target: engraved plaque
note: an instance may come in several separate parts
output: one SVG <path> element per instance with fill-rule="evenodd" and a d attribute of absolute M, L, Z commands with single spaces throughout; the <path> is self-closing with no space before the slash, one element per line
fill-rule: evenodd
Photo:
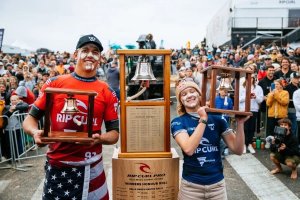
<path fill-rule="evenodd" d="M 127 152 L 143 152 L 160 151 L 164 151 L 164 126 L 165 122 L 164 115 L 164 106 L 127 106 L 126 111 L 126 116 L 127 122 L 126 126 L 127 138 Z"/>

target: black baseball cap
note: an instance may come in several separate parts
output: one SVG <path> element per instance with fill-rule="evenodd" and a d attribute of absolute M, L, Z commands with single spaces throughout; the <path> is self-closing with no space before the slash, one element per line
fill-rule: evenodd
<path fill-rule="evenodd" d="M 300 73 L 296 72 L 292 72 L 290 75 L 290 78 L 300 78 Z"/>
<path fill-rule="evenodd" d="M 97 37 L 92 34 L 88 34 L 90 35 L 85 35 L 80 38 L 77 44 L 76 49 L 77 49 L 85 45 L 86 44 L 91 43 L 95 44 L 98 48 L 101 53 L 103 51 L 103 47 L 101 43 Z"/>

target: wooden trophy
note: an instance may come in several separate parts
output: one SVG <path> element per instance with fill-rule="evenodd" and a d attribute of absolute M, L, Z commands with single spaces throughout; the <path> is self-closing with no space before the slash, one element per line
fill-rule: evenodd
<path fill-rule="evenodd" d="M 93 132 L 92 126 L 93 124 L 94 102 L 94 99 L 97 94 L 95 91 L 85 91 L 71 89 L 57 88 L 46 88 L 44 92 L 46 93 L 46 104 L 44 130 L 44 134 L 40 141 L 45 142 L 63 142 L 76 143 L 74 142 L 83 143 L 89 143 L 93 142 L 92 136 Z M 60 94 L 66 94 L 65 103 L 63 110 L 61 112 L 66 114 L 73 115 L 80 112 L 77 107 L 76 102 L 75 95 L 83 95 L 88 96 L 88 103 L 87 126 L 87 132 L 71 132 L 55 131 L 51 131 L 51 120 L 50 116 L 53 104 L 53 96 Z M 77 123 L 82 123 L 78 121 Z"/>
<path fill-rule="evenodd" d="M 220 113 L 231 115 L 252 116 L 252 114 L 250 111 L 250 106 L 251 84 L 251 75 L 253 71 L 246 69 L 237 68 L 224 66 L 213 65 L 206 68 L 201 71 L 203 74 L 201 93 L 202 91 L 202 97 L 201 101 L 202 105 L 206 105 L 207 98 L 206 97 L 207 86 L 207 82 L 210 81 L 210 91 L 209 108 L 206 109 L 207 112 L 211 112 Z M 217 88 L 217 76 L 221 76 L 221 80 L 220 82 L 219 89 L 223 87 L 229 90 L 233 91 L 233 88 L 231 86 L 231 79 L 234 79 L 234 101 L 233 110 L 219 109 L 215 108 L 215 100 L 217 93 L 216 94 Z M 246 80 L 246 89 L 245 108 L 244 112 L 239 110 L 239 100 L 240 78 L 244 76 Z M 229 80 L 229 84 L 226 83 L 226 79 Z M 210 77 L 210 80 L 207 78 Z"/>
<path fill-rule="evenodd" d="M 170 148 L 170 58 L 171 50 L 118 50 L 120 65 L 120 102 L 121 136 L 121 148 L 115 149 L 112 162 L 113 176 L 113 199 L 151 199 L 155 200 L 176 199 L 179 186 L 179 157 L 175 150 Z"/>

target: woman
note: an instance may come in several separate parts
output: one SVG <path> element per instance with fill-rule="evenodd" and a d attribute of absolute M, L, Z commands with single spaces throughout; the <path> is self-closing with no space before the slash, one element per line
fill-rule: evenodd
<path fill-rule="evenodd" d="M 179 200 L 219 199 L 226 200 L 227 198 L 223 169 L 220 151 L 220 140 L 223 138 L 230 150 L 236 154 L 241 155 L 243 151 L 244 133 L 244 123 L 249 117 L 236 117 L 237 125 L 236 133 L 231 129 L 229 128 L 227 123 L 221 115 L 211 114 L 207 114 L 205 110 L 206 107 L 201 105 L 201 90 L 195 82 L 186 82 L 182 82 L 176 87 L 177 109 L 179 116 L 173 119 L 171 123 L 171 131 L 173 137 L 182 150 L 184 158 L 182 177 L 180 189 L 178 196 Z"/>
<path fill-rule="evenodd" d="M 36 100 L 38 98 L 40 91 L 45 82 L 43 80 L 39 80 L 34 89 L 33 88 L 33 92 Z"/>
<path fill-rule="evenodd" d="M 283 118 L 287 118 L 288 116 L 289 92 L 285 90 L 283 90 L 283 83 L 282 79 L 278 79 L 274 81 L 275 87 L 267 96 L 266 104 L 268 108 L 267 127 L 267 129 L 266 136 L 273 135 L 274 135 L 274 128 L 277 123 L 277 121 Z"/>
<path fill-rule="evenodd" d="M 250 111 L 251 111 L 253 115 L 246 121 L 244 125 L 245 139 L 244 154 L 247 150 L 254 155 L 255 151 L 252 146 L 252 142 L 256 129 L 256 125 L 258 117 L 258 112 L 260 104 L 263 101 L 264 97 L 263 91 L 261 87 L 256 83 L 256 75 L 252 73 L 251 78 L 251 92 L 250 99 L 251 97 L 250 104 Z M 246 81 L 244 81 L 244 82 L 240 88 L 239 99 L 240 100 L 239 104 L 239 108 L 240 112 L 245 110 L 246 90 Z"/>

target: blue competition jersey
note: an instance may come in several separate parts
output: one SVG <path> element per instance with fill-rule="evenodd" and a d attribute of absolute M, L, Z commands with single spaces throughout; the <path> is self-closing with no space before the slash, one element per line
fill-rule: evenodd
<path fill-rule="evenodd" d="M 208 114 L 208 122 L 206 126 L 205 131 L 199 145 L 192 156 L 188 156 L 183 151 L 184 158 L 182 178 L 190 182 L 203 185 L 208 185 L 216 183 L 223 179 L 224 179 L 223 172 L 223 167 L 221 158 L 220 147 L 220 141 L 222 133 L 229 131 L 229 128 L 227 122 L 222 115 L 218 114 Z M 175 138 L 178 133 L 183 132 L 187 132 L 191 136 L 199 123 L 199 118 L 198 118 L 186 113 L 184 115 L 174 118 L 171 123 L 171 128 L 172 136 Z"/>

